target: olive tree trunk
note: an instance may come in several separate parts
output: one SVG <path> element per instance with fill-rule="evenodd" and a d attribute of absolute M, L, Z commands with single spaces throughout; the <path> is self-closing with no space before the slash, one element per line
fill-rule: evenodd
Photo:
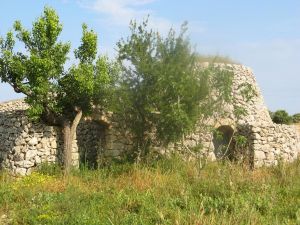
<path fill-rule="evenodd" d="M 67 175 L 68 175 L 72 167 L 72 157 L 73 141 L 76 134 L 76 130 L 79 123 L 81 119 L 82 115 L 82 110 L 78 110 L 76 115 L 73 121 L 69 121 L 69 120 L 64 121 L 63 126 L 64 146 L 63 150 L 64 152 L 64 156 L 63 160 L 64 164 L 64 174 Z"/>

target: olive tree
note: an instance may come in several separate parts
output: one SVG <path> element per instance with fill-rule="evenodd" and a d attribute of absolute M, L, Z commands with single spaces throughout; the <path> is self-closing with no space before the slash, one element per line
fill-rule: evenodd
<path fill-rule="evenodd" d="M 42 15 L 34 22 L 31 30 L 28 30 L 23 27 L 20 21 L 15 21 L 13 31 L 8 32 L 5 38 L 0 38 L 0 75 L 1 81 L 10 84 L 16 92 L 26 94 L 25 101 L 29 104 L 28 115 L 34 119 L 40 119 L 50 125 L 62 126 L 64 138 L 64 169 L 67 174 L 72 166 L 72 142 L 76 133 L 76 129 L 83 115 L 91 112 L 93 105 L 101 104 L 102 108 L 109 104 L 109 97 L 113 87 L 114 80 L 112 75 L 117 67 L 104 56 L 97 57 L 97 34 L 92 30 L 88 29 L 87 25 L 83 24 L 82 31 L 81 45 L 74 52 L 77 63 L 67 68 L 66 64 L 71 47 L 70 43 L 64 43 L 59 40 L 59 36 L 62 31 L 62 25 L 56 12 L 51 8 L 45 7 Z M 23 52 L 15 50 L 16 39 L 26 47 Z"/>
<path fill-rule="evenodd" d="M 164 39 L 159 33 L 147 28 L 148 24 L 146 19 L 142 24 L 138 24 L 134 21 L 131 22 L 130 27 L 131 34 L 125 39 L 121 39 L 117 44 L 119 55 L 119 59 L 122 66 L 122 77 L 119 89 L 118 101 L 116 113 L 120 121 L 124 123 L 124 127 L 130 130 L 133 136 L 136 150 L 139 155 L 146 155 L 152 144 L 166 145 L 171 142 L 175 142 L 181 139 L 185 135 L 194 130 L 196 123 L 201 118 L 206 119 L 217 111 L 221 111 L 223 101 L 230 101 L 231 87 L 232 82 L 226 70 L 219 70 L 215 67 L 201 68 L 198 62 L 198 55 L 193 49 L 189 40 L 186 36 L 187 26 L 187 22 L 182 25 L 180 33 L 178 35 L 172 28 Z M 211 98 L 214 91 L 215 96 L 219 95 L 217 99 Z"/>

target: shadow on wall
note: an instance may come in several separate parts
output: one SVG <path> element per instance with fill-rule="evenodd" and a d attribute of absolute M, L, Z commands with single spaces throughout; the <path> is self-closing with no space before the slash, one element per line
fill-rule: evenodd
<path fill-rule="evenodd" d="M 252 136 L 252 132 L 251 128 L 247 125 L 238 125 L 234 130 L 231 126 L 227 125 L 219 126 L 213 136 L 214 152 L 218 160 L 225 159 L 229 159 L 229 160 L 237 163 L 241 163 L 248 166 L 251 170 L 253 167 L 254 159 L 254 155 L 253 146 L 254 140 Z"/>
<path fill-rule="evenodd" d="M 107 125 L 105 125 L 98 121 L 90 120 L 83 120 L 79 125 L 77 129 L 77 142 L 79 150 L 80 156 L 80 163 L 89 168 L 94 168 L 95 170 L 98 166 L 98 159 L 102 156 L 103 156 L 106 144 L 106 135 Z"/>

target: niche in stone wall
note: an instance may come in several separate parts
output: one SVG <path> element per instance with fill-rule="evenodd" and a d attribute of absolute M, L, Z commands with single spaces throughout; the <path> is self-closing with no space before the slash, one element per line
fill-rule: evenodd
<path fill-rule="evenodd" d="M 80 155 L 80 163 L 91 168 L 97 168 L 98 165 L 97 160 L 102 153 L 103 155 L 104 149 L 105 151 L 106 140 L 105 140 L 107 125 L 95 120 L 85 120 L 80 123 L 78 128 L 77 131 L 77 139 L 78 147 Z"/>
<path fill-rule="evenodd" d="M 231 126 L 227 125 L 222 125 L 215 130 L 213 137 L 214 152 L 217 159 L 232 159 L 233 156 L 232 156 L 234 148 L 234 144 L 232 140 L 232 139 L 234 132 L 233 128 Z"/>

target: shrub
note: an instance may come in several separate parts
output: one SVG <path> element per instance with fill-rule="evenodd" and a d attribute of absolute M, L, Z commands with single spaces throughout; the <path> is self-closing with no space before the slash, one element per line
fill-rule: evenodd
<path fill-rule="evenodd" d="M 299 123 L 300 121 L 300 113 L 296 113 L 298 114 L 294 114 L 292 117 L 293 122 L 295 123 Z"/>
<path fill-rule="evenodd" d="M 278 111 L 274 112 L 273 117 L 272 119 L 274 123 L 281 124 L 291 124 L 293 119 L 292 118 L 285 110 L 276 110 Z"/>

